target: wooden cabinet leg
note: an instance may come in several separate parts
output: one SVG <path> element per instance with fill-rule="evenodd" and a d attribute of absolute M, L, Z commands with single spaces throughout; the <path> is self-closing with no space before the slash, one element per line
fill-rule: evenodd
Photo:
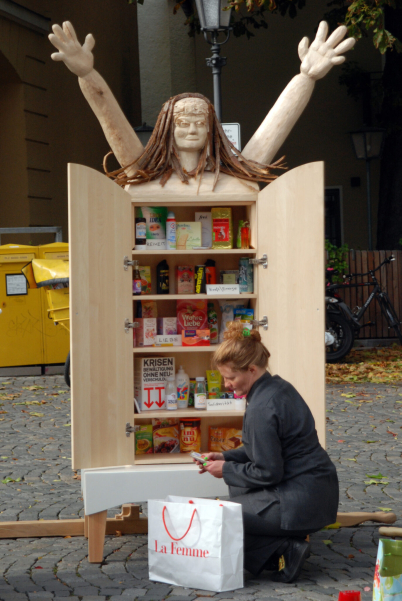
<path fill-rule="evenodd" d="M 107 510 L 86 516 L 88 521 L 88 561 L 91 563 L 101 563 L 103 560 L 103 554 L 106 525 Z"/>

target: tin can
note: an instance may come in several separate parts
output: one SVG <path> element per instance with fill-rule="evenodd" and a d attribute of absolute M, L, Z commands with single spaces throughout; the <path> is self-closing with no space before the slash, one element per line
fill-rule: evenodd
<path fill-rule="evenodd" d="M 253 265 L 249 263 L 249 257 L 242 257 L 239 261 L 239 283 L 240 293 L 253 293 L 254 291 Z"/>
<path fill-rule="evenodd" d="M 195 266 L 195 293 L 198 294 L 205 294 L 206 290 L 205 279 L 205 265 L 199 265 Z"/>
<path fill-rule="evenodd" d="M 194 418 L 190 419 L 184 418 L 186 419 L 180 419 L 180 452 L 186 453 L 193 452 L 201 452 L 201 418 Z"/>

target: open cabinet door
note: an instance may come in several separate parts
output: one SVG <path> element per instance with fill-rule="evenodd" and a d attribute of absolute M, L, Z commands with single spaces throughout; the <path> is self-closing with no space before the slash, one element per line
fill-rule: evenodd
<path fill-rule="evenodd" d="M 267 254 L 269 264 L 265 270 L 262 265 L 258 266 L 258 287 L 257 316 L 260 321 L 264 316 L 268 316 L 268 329 L 259 328 L 264 343 L 271 353 L 269 367 L 272 374 L 277 374 L 294 385 L 309 406 L 314 416 L 320 442 L 325 448 L 325 340 L 324 269 L 324 163 L 318 162 L 304 165 L 285 173 L 259 193 L 257 213 L 258 223 L 258 257 Z"/>
<path fill-rule="evenodd" d="M 70 301 L 72 436 L 72 456 L 74 468 L 91 468 L 132 464 L 134 460 L 134 437 L 125 437 L 126 422 L 132 422 L 133 412 L 133 336 L 131 328 L 126 334 L 124 324 L 126 317 L 132 323 L 132 268 L 124 269 L 124 256 L 131 258 L 131 197 L 117 185 L 99 172 L 84 166 L 72 164 L 69 168 Z"/>

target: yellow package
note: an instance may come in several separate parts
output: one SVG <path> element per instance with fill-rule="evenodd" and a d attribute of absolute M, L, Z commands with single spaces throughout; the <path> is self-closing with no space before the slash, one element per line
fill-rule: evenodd
<path fill-rule="evenodd" d="M 222 382 L 222 377 L 219 371 L 217 370 L 206 370 L 207 382 L 208 390 L 208 394 L 214 393 L 221 392 Z"/>
<path fill-rule="evenodd" d="M 212 244 L 213 248 L 218 248 L 233 249 L 233 232 L 232 209 L 229 207 L 224 207 L 222 208 L 212 208 L 211 212 L 212 216 L 212 226 L 213 242 Z"/>
<path fill-rule="evenodd" d="M 163 420 L 157 419 L 152 419 L 153 437 L 154 453 L 180 453 L 179 425 L 179 421 L 176 419 L 168 418 Z"/>
<path fill-rule="evenodd" d="M 151 424 L 141 425 L 134 426 L 135 432 L 135 453 L 136 455 L 153 453 L 153 429 Z"/>
<path fill-rule="evenodd" d="M 242 446 L 242 431 L 235 428 L 214 427 L 210 426 L 209 430 L 208 451 L 211 452 L 221 452 L 231 450 L 233 450 Z"/>

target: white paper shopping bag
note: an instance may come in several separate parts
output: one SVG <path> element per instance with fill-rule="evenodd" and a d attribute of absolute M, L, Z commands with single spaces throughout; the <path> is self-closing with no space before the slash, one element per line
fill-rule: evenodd
<path fill-rule="evenodd" d="M 149 500 L 148 505 L 148 529 L 149 579 L 185 587 L 196 588 L 218 592 L 243 588 L 243 522 L 241 505 L 236 503 L 195 498 L 169 496 L 164 500 Z"/>

